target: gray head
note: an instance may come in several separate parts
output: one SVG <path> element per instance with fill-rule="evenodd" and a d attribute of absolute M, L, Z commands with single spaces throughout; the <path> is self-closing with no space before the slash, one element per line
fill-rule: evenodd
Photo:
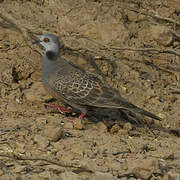
<path fill-rule="evenodd" d="M 53 52 L 57 54 L 59 53 L 60 49 L 60 45 L 58 37 L 52 34 L 46 34 L 42 36 L 41 36 L 39 40 L 32 43 L 34 44 L 38 44 L 38 43 L 42 45 L 45 49 L 45 52 Z"/>

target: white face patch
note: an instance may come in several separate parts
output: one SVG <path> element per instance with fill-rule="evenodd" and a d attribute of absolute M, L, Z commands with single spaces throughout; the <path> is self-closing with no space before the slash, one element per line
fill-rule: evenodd
<path fill-rule="evenodd" d="M 42 36 L 40 39 L 41 42 L 40 43 L 45 49 L 46 53 L 47 51 L 58 52 L 59 51 L 59 47 L 58 46 L 50 37 Z"/>

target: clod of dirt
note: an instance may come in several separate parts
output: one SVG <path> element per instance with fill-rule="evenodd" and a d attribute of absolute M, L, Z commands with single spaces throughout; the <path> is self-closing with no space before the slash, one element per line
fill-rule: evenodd
<path fill-rule="evenodd" d="M 34 140 L 39 146 L 43 149 L 49 146 L 49 140 L 46 138 L 40 135 L 35 135 Z"/>
<path fill-rule="evenodd" d="M 137 177 L 143 179 L 149 179 L 152 174 L 152 173 L 156 172 L 157 168 L 158 170 L 157 165 L 157 164 L 154 160 L 150 159 L 152 160 L 144 160 L 139 163 L 139 166 L 135 167 L 133 170 L 133 174 Z"/>
<path fill-rule="evenodd" d="M 130 123 L 126 123 L 123 125 L 123 129 L 127 130 L 128 131 L 132 130 L 132 125 Z"/>
<path fill-rule="evenodd" d="M 98 131 L 103 132 L 107 132 L 107 127 L 103 122 L 99 122 L 95 124 L 98 129 Z"/>
<path fill-rule="evenodd" d="M 128 130 L 122 129 L 120 129 L 117 134 L 119 135 L 117 136 L 127 136 L 128 134 Z"/>
<path fill-rule="evenodd" d="M 153 38 L 159 45 L 168 46 L 172 43 L 173 37 L 172 33 L 170 31 L 167 27 L 158 25 L 155 26 L 154 24 L 151 28 L 152 36 Z"/>
<path fill-rule="evenodd" d="M 81 119 L 77 118 L 74 120 L 74 121 L 73 125 L 75 129 L 81 130 L 84 129 L 84 126 Z"/>
<path fill-rule="evenodd" d="M 43 133 L 42 134 L 47 137 L 50 141 L 55 142 L 56 142 L 61 138 L 63 134 L 63 130 L 60 126 L 56 125 L 47 125 L 49 126 L 45 126 L 44 129 Z"/>
<path fill-rule="evenodd" d="M 26 166 L 17 165 L 14 170 L 16 173 L 20 173 L 24 171 L 25 171 L 26 167 Z"/>
<path fill-rule="evenodd" d="M 113 134 L 117 133 L 120 129 L 119 125 L 117 124 L 113 125 L 114 126 L 110 129 L 110 133 Z"/>
<path fill-rule="evenodd" d="M 16 145 L 17 147 L 16 151 L 22 154 L 24 154 L 26 152 L 25 145 L 25 144 L 21 142 L 17 142 Z"/>

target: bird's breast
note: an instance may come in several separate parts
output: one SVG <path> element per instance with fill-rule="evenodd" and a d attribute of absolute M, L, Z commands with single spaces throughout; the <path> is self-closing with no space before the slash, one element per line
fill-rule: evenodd
<path fill-rule="evenodd" d="M 44 87 L 47 92 L 53 97 L 61 101 L 64 101 L 63 97 L 59 94 L 61 93 L 57 93 L 47 82 L 43 82 Z"/>

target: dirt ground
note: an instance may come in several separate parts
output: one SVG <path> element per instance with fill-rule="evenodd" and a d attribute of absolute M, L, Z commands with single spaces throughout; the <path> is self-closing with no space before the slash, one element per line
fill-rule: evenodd
<path fill-rule="evenodd" d="M 160 179 L 166 180 L 171 179 L 180 180 L 180 53 L 180 0 L 172 0 L 89 0 L 0 0 L 0 126 L 0 180 L 22 180 L 27 179 L 40 180 L 48 179 L 53 180 L 57 179 L 64 180 L 109 180 L 120 179 L 124 180 L 147 179 L 151 180 Z M 48 102 L 61 103 L 54 100 L 43 88 L 41 82 L 41 61 L 43 50 L 40 46 L 32 45 L 32 42 L 46 32 L 58 35 L 62 45 L 62 56 L 92 73 L 96 73 L 106 84 L 119 90 L 123 96 L 133 103 L 161 117 L 163 121 L 157 121 L 137 115 L 133 120 L 128 118 L 123 113 L 106 110 L 93 109 L 82 122 L 77 119 L 79 113 L 61 114 L 45 107 L 43 103 Z M 67 118 L 74 120 L 74 124 L 70 123 Z"/>

